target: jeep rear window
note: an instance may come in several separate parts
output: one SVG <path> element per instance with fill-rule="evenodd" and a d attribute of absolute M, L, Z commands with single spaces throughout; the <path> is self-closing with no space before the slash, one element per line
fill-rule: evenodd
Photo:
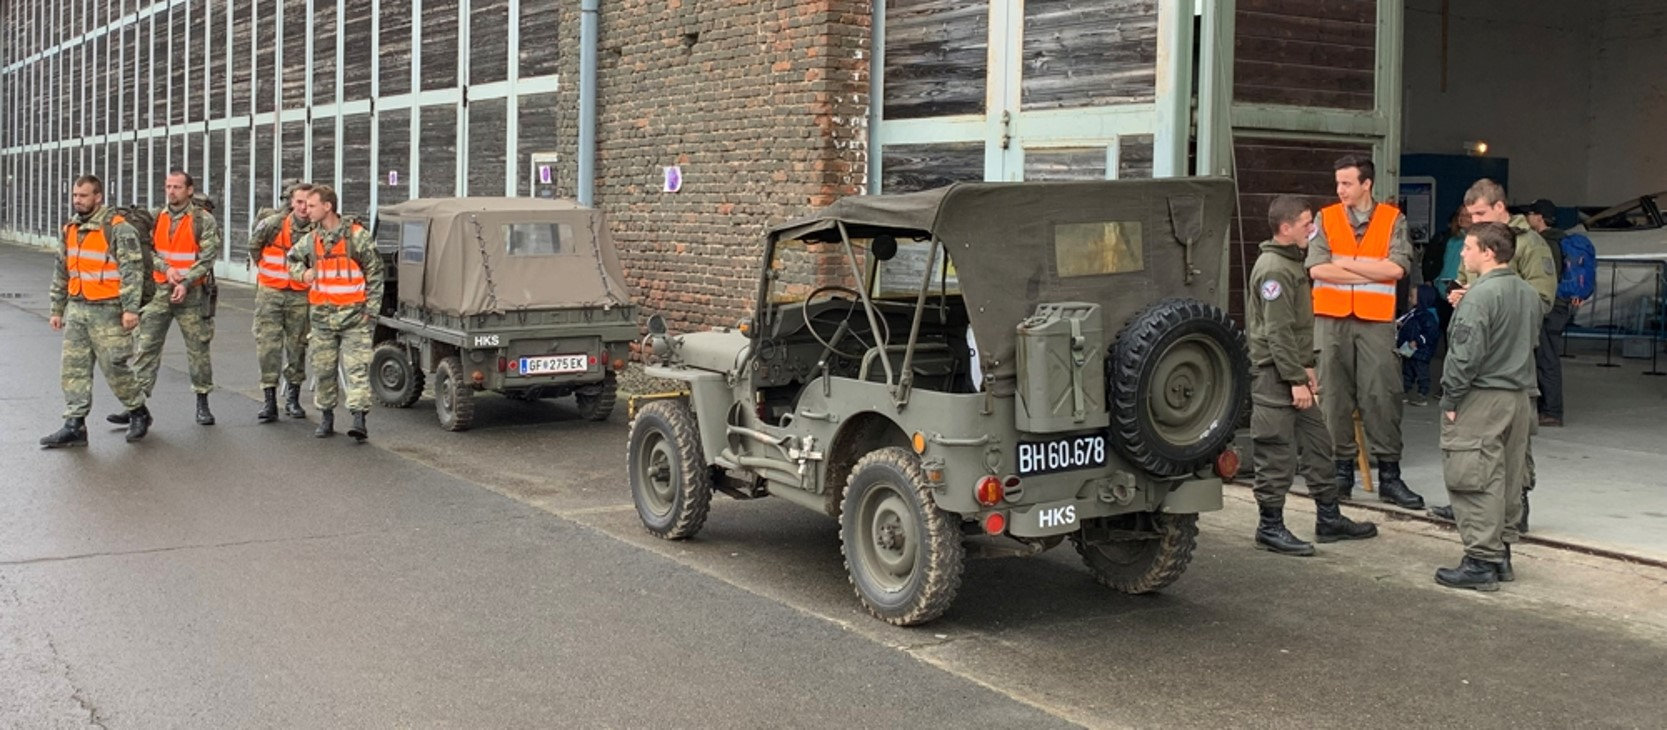
<path fill-rule="evenodd" d="M 1082 223 L 1061 223 L 1054 226 L 1055 269 L 1060 278 L 1103 275 L 1141 271 L 1144 267 L 1142 224 L 1138 221 L 1098 221 Z"/>
<path fill-rule="evenodd" d="M 574 233 L 568 223 L 521 223 L 503 225 L 503 231 L 507 254 L 513 256 L 551 255 L 567 252 Z"/>
<path fill-rule="evenodd" d="M 425 257 L 427 228 L 427 223 L 423 221 L 403 223 L 400 227 L 400 239 L 399 246 L 401 263 L 422 263 Z"/>

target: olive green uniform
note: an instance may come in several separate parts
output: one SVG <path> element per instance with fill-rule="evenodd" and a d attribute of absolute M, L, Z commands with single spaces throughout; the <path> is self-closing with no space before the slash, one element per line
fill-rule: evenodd
<path fill-rule="evenodd" d="M 1444 476 L 1466 555 L 1496 564 L 1504 559 L 1506 545 L 1517 540 L 1525 462 L 1534 410 L 1530 398 L 1536 379 L 1533 351 L 1544 315 L 1537 309 L 1538 293 L 1511 269 L 1502 267 L 1475 279 L 1455 312 L 1449 331 L 1449 345 L 1442 376 L 1441 424 Z M 1449 422 L 1444 414 L 1456 411 L 1456 420 Z"/>
<path fill-rule="evenodd" d="M 211 214 L 194 203 L 188 203 L 186 207 L 178 211 L 169 210 L 172 227 L 177 228 L 187 213 L 191 216 L 199 249 L 196 261 L 186 272 L 184 281 L 191 283 L 183 300 L 178 303 L 171 302 L 172 285 L 158 284 L 150 300 L 144 307 L 135 340 L 137 351 L 133 364 L 141 386 L 147 395 L 153 392 L 160 366 L 162 352 L 170 323 L 177 322 L 186 347 L 189 374 L 194 393 L 205 394 L 214 390 L 210 352 L 214 321 L 203 279 L 212 272 L 213 264 L 220 252 L 221 238 L 217 223 Z M 152 256 L 155 271 L 166 274 L 169 268 L 163 256 Z"/>
<path fill-rule="evenodd" d="M 141 312 L 146 279 L 151 275 L 144 262 L 144 249 L 134 228 L 126 223 L 110 224 L 114 211 L 102 206 L 89 214 L 76 216 L 71 222 L 79 227 L 77 235 L 103 228 L 107 244 L 107 255 L 115 258 L 120 278 L 119 296 L 114 299 L 93 302 L 69 293 L 67 241 L 60 241 L 49 295 L 50 315 L 63 318 L 64 338 L 61 353 L 61 383 L 66 402 L 65 419 L 84 418 L 90 413 L 95 363 L 101 368 L 112 391 L 127 411 L 145 406 L 145 395 L 129 362 L 132 352 L 132 336 L 122 325 L 122 314 Z"/>
<path fill-rule="evenodd" d="M 1318 349 L 1318 379 L 1323 393 L 1320 408 L 1334 443 L 1333 458 L 1338 461 L 1353 460 L 1361 445 L 1356 443 L 1353 421 L 1353 411 L 1360 411 L 1370 455 L 1381 461 L 1399 462 L 1403 448 L 1401 427 L 1402 409 L 1402 367 L 1395 353 L 1396 327 L 1394 322 L 1372 322 L 1354 317 L 1316 317 L 1316 337 Z M 1413 250 L 1408 238 L 1405 217 L 1397 213 L 1393 226 L 1387 260 L 1399 266 L 1404 274 L 1411 271 Z M 1332 261 L 1332 252 L 1322 226 L 1308 248 L 1305 266 L 1309 269 Z M 1364 235 L 1375 209 L 1363 212 L 1344 207 L 1357 238 Z"/>
<path fill-rule="evenodd" d="M 1269 241 L 1263 242 L 1249 280 L 1245 306 L 1249 351 L 1254 371 L 1252 426 L 1255 497 L 1261 507 L 1281 508 L 1299 470 L 1312 496 L 1321 503 L 1337 500 L 1331 438 L 1318 409 L 1296 410 L 1290 389 L 1308 382 L 1307 368 L 1315 367 L 1314 319 L 1310 281 L 1303 265 L 1302 249 Z"/>
<path fill-rule="evenodd" d="M 374 316 L 380 307 L 384 285 L 384 266 L 371 235 L 363 228 L 353 231 L 349 222 L 344 218 L 334 228 L 314 230 L 291 247 L 288 257 L 292 276 L 301 277 L 307 269 L 314 268 L 315 249 L 320 241 L 327 252 L 342 238 L 347 238 L 347 255 L 359 264 L 365 281 L 366 302 L 349 306 L 314 304 L 310 309 L 310 365 L 316 378 L 315 405 L 322 410 L 333 410 L 340 400 L 338 368 L 345 373 L 347 407 L 354 412 L 369 412 L 373 401 L 369 383 L 369 372 L 373 346 Z"/>
<path fill-rule="evenodd" d="M 309 331 L 309 304 L 307 290 L 279 289 L 257 284 L 253 322 L 253 332 L 260 373 L 260 385 L 264 388 L 277 388 L 280 374 L 289 385 L 298 386 L 304 381 Z M 281 231 L 283 222 L 291 214 L 279 213 L 264 218 L 256 226 L 250 238 L 250 260 L 259 263 L 265 247 L 271 244 Z M 291 220 L 291 246 L 300 242 L 311 228 L 311 222 L 305 220 L 298 222 Z"/>

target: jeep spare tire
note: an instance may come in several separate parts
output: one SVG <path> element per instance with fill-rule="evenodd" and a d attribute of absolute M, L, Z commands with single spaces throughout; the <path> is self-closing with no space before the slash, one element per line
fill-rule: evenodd
<path fill-rule="evenodd" d="M 1181 476 L 1210 464 L 1231 442 L 1234 431 L 1250 402 L 1250 363 L 1243 333 L 1221 309 L 1193 299 L 1173 298 L 1156 302 L 1140 312 L 1120 332 L 1112 348 L 1107 371 L 1107 394 L 1114 448 L 1137 467 L 1159 476 Z"/>

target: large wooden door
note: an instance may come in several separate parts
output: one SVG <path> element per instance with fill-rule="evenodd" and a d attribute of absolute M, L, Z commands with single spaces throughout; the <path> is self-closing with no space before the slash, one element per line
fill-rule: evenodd
<path fill-rule="evenodd" d="M 871 192 L 926 189 L 958 180 L 1099 179 L 1184 174 L 1190 104 L 1174 99 L 1190 99 L 1190 53 L 1170 53 L 1170 48 L 1191 47 L 1191 3 L 1180 0 L 886 0 L 877 3 L 876 110 Z"/>

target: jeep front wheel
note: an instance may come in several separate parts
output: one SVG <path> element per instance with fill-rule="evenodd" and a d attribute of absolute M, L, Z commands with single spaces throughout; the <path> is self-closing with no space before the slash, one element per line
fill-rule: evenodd
<path fill-rule="evenodd" d="M 1250 368 L 1244 334 L 1221 309 L 1196 300 L 1175 298 L 1158 301 L 1135 316 L 1116 338 L 1107 369 L 1107 393 L 1112 416 L 1113 444 L 1133 465 L 1159 476 L 1181 476 L 1209 465 L 1229 445 L 1243 413 L 1249 408 Z"/>
<path fill-rule="evenodd" d="M 953 601 L 960 585 L 964 563 L 964 548 L 956 517 L 937 508 L 916 455 L 903 448 L 889 447 L 870 452 L 856 463 L 847 482 L 841 515 L 841 542 L 849 579 L 865 608 L 876 617 L 901 627 L 924 623 L 940 617 Z"/>
<path fill-rule="evenodd" d="M 1088 525 L 1071 536 L 1075 548 L 1099 583 L 1124 593 L 1139 594 L 1155 591 L 1170 585 L 1182 575 L 1190 561 L 1198 535 L 1197 514 L 1150 513 L 1150 531 L 1136 532 L 1142 525 L 1142 515 L 1134 514 L 1104 518 L 1100 525 Z M 1084 535 L 1096 529 L 1110 534 L 1111 539 L 1088 541 Z"/>
<path fill-rule="evenodd" d="M 463 431 L 471 427 L 475 410 L 473 386 L 462 381 L 463 368 L 458 357 L 452 356 L 441 361 L 435 370 L 435 397 L 437 417 L 442 428 L 449 431 Z"/>
<path fill-rule="evenodd" d="M 628 442 L 628 473 L 633 502 L 647 532 L 663 539 L 677 540 L 693 537 L 701 528 L 708 513 L 711 497 L 710 472 L 704 458 L 695 417 L 686 404 L 675 400 L 658 400 L 642 406 L 633 421 Z"/>

